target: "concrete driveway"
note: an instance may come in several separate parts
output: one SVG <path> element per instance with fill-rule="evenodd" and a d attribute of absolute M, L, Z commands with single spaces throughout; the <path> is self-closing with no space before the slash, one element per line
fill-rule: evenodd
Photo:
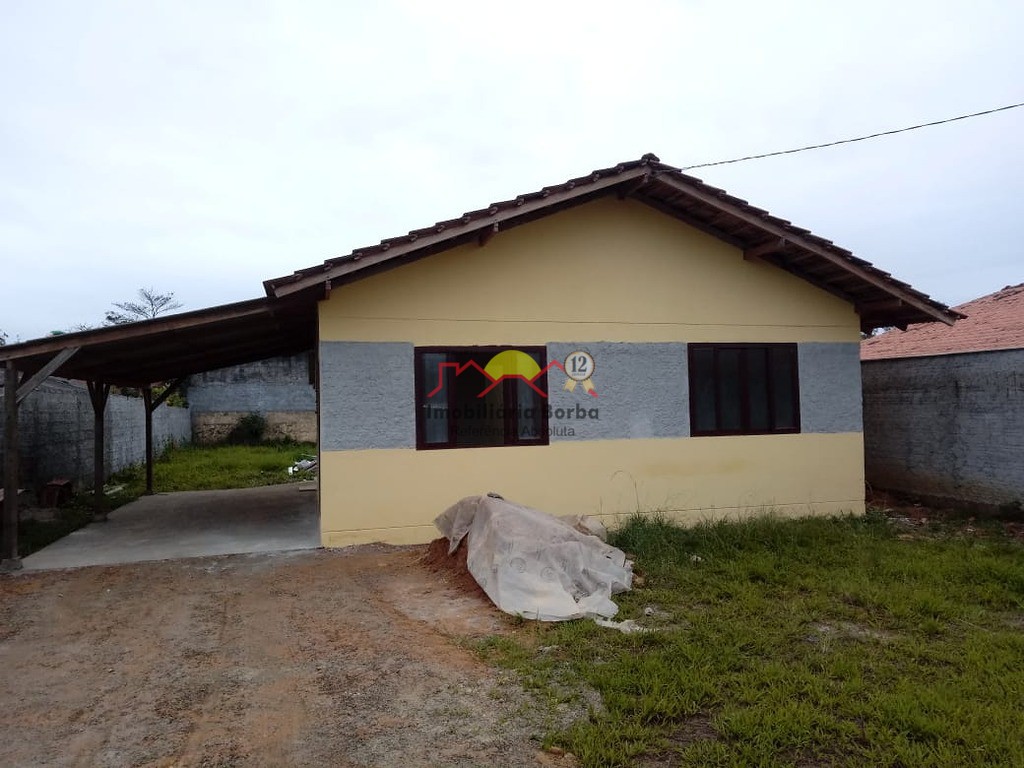
<path fill-rule="evenodd" d="M 218 555 L 268 552 L 318 548 L 320 543 L 316 488 L 312 483 L 292 484 L 245 489 L 167 493 L 145 497 L 111 512 L 108 522 L 92 523 L 24 559 L 25 570 L 44 570 Z"/>

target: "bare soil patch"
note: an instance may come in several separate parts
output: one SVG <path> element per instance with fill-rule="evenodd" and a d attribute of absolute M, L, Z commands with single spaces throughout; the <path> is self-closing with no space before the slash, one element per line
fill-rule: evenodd
<path fill-rule="evenodd" d="M 364 766 L 572 765 L 572 757 L 557 758 L 539 751 L 542 733 L 582 713 L 547 710 L 506 673 L 493 670 L 459 644 L 458 639 L 511 631 L 508 621 L 484 599 L 421 562 L 426 548 L 370 548 L 355 552 L 319 551 L 220 557 L 27 574 L 0 579 L 0 730 L 5 764 L 43 766 L 278 766 L 301 765 Z"/>

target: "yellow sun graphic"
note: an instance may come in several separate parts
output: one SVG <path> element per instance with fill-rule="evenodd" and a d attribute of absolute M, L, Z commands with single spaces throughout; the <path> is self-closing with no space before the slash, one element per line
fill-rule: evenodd
<path fill-rule="evenodd" d="M 522 376 L 530 381 L 539 374 L 541 369 L 537 362 L 527 353 L 515 349 L 503 351 L 495 355 L 487 364 L 484 370 L 494 381 L 506 376 Z"/>

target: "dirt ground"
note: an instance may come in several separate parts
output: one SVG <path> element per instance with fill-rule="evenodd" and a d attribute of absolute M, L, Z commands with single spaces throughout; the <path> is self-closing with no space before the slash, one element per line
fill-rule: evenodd
<path fill-rule="evenodd" d="M 483 666 L 461 640 L 513 630 L 502 614 L 478 597 L 458 589 L 447 575 L 429 570 L 420 561 L 425 548 L 395 550 L 381 547 L 352 552 L 322 551 L 230 556 L 26 574 L 0 578 L 0 763 L 15 766 L 381 766 L 572 765 L 573 759 L 541 753 L 538 738 L 547 730 L 583 714 L 564 705 L 553 710 L 534 699 L 508 674 Z"/>

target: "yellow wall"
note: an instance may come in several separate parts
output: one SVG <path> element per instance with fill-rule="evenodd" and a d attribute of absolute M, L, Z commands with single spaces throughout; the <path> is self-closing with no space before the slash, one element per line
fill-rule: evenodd
<path fill-rule="evenodd" d="M 496 235 L 486 246 L 466 245 L 334 290 L 329 300 L 320 304 L 320 340 L 409 341 L 419 344 L 542 344 L 552 340 L 729 342 L 816 341 L 859 341 L 859 319 L 851 305 L 771 265 L 746 261 L 738 249 L 637 202 L 605 198 Z"/>
<path fill-rule="evenodd" d="M 518 502 L 557 514 L 600 514 L 607 523 L 632 512 L 660 510 L 686 522 L 767 510 L 786 515 L 863 512 L 863 441 L 860 433 L 557 442 L 544 446 L 421 451 L 407 449 L 330 452 L 322 455 L 323 545 L 338 546 L 375 541 L 422 543 L 438 537 L 431 520 L 460 497 L 494 491 Z"/>
<path fill-rule="evenodd" d="M 423 345 L 532 345 L 555 341 L 858 342 L 860 322 L 851 305 L 777 268 L 744 260 L 739 250 L 637 202 L 605 198 L 496 235 L 486 246 L 466 245 L 336 289 L 320 307 L 320 341 L 400 341 Z M 495 490 L 509 498 L 556 514 L 583 513 L 617 516 L 637 510 L 663 509 L 686 521 L 771 507 L 784 514 L 863 512 L 863 440 L 859 433 L 554 442 L 550 446 L 422 451 L 403 449 L 323 452 L 321 456 L 321 526 L 324 546 L 335 546 L 380 540 L 397 543 L 423 542 L 435 537 L 432 518 L 462 496 Z"/>

